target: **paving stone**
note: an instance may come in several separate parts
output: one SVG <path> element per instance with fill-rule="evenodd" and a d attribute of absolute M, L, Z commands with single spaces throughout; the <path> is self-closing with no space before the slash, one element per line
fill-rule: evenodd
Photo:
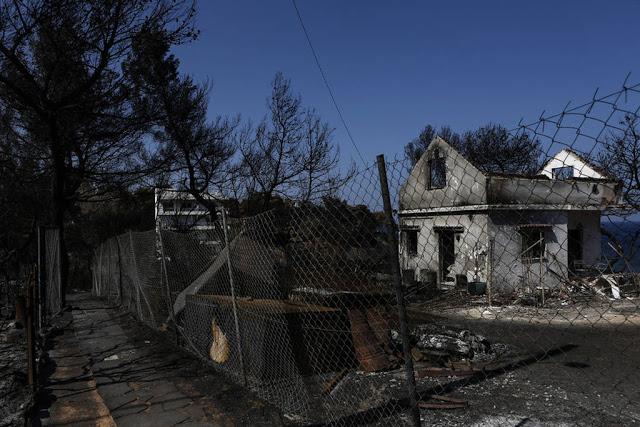
<path fill-rule="evenodd" d="M 139 413 L 147 410 L 149 406 L 145 403 L 138 403 L 134 404 L 129 404 L 111 411 L 112 416 L 117 422 L 119 418 L 127 415 Z"/>
<path fill-rule="evenodd" d="M 200 427 L 212 427 L 223 426 L 223 424 L 201 421 L 192 421 L 188 420 L 184 422 L 179 425 L 181 426 Z"/>
<path fill-rule="evenodd" d="M 153 403 L 149 402 L 148 407 L 148 411 L 146 412 L 160 412 L 164 411 L 163 404 L 161 403 Z"/>
<path fill-rule="evenodd" d="M 173 392 L 165 394 L 157 395 L 150 400 L 151 404 L 159 403 L 163 403 L 174 400 L 186 398 L 186 396 L 182 393 L 178 391 Z"/>
<path fill-rule="evenodd" d="M 189 398 L 184 398 L 176 399 L 167 401 L 163 403 L 163 409 L 166 410 L 171 410 L 183 408 L 192 404 L 193 404 L 193 401 Z"/>
<path fill-rule="evenodd" d="M 195 402 L 198 398 L 193 391 L 184 391 L 176 386 L 179 377 L 184 381 L 196 380 L 198 375 L 190 373 L 189 368 L 185 367 L 184 354 L 179 351 L 169 351 L 155 342 L 151 344 L 145 342 L 147 338 L 142 332 L 133 340 L 128 326 L 119 323 L 107 309 L 103 302 L 95 300 L 88 294 L 68 297 L 78 300 L 79 305 L 92 307 L 84 312 L 77 310 L 69 314 L 76 318 L 66 335 L 59 336 L 57 343 L 68 340 L 67 346 L 73 351 L 72 355 L 65 353 L 53 354 L 59 363 L 55 375 L 63 375 L 58 379 L 59 384 L 51 384 L 50 389 L 57 388 L 63 397 L 71 391 L 71 408 L 79 405 L 74 401 L 93 391 L 95 402 L 80 405 L 90 409 L 100 407 L 104 409 L 98 414 L 106 419 L 109 426 L 114 425 L 114 419 L 118 426 L 173 426 L 179 424 L 187 424 L 191 426 L 204 426 L 221 425 L 207 420 L 208 409 Z M 247 414 L 226 413 L 223 405 L 210 412 L 220 414 L 223 425 L 247 425 Z M 76 418 L 58 422 L 51 417 L 49 425 L 90 425 Z M 70 376 L 89 385 L 88 392 L 81 395 L 71 389 L 76 388 Z M 118 360 L 103 360 L 111 355 L 118 355 Z M 84 365 L 76 362 L 74 358 L 84 358 Z"/>
<path fill-rule="evenodd" d="M 153 395 L 143 390 L 135 390 L 128 394 L 135 396 L 137 398 L 137 402 L 142 404 L 143 403 L 149 402 Z"/>
<path fill-rule="evenodd" d="M 121 366 L 122 362 L 121 360 L 101 360 L 94 363 L 93 363 L 91 367 L 94 372 L 97 371 L 108 370 L 117 368 Z M 104 356 L 107 357 L 109 356 Z"/>
<path fill-rule="evenodd" d="M 160 412 L 146 412 L 128 415 L 118 418 L 117 423 L 119 427 L 156 427 L 173 426 L 183 422 L 189 418 L 188 416 L 175 411 L 164 411 Z"/>
<path fill-rule="evenodd" d="M 98 391 L 103 398 L 114 396 L 118 396 L 123 395 L 133 390 L 126 382 L 118 382 L 116 383 L 102 385 L 98 386 Z"/>
<path fill-rule="evenodd" d="M 113 410 L 121 407 L 127 404 L 138 401 L 134 394 L 129 394 L 114 396 L 102 396 L 105 403 L 109 409 L 109 410 Z"/>
<path fill-rule="evenodd" d="M 167 395 L 178 391 L 177 387 L 172 383 L 168 382 L 164 382 L 164 383 L 157 385 L 150 391 L 158 398 L 162 397 L 163 395 Z M 157 401 L 157 399 L 154 400 Z"/>
<path fill-rule="evenodd" d="M 206 415 L 203 409 L 198 405 L 195 404 L 184 407 L 179 411 L 188 415 L 193 419 L 202 419 L 206 418 Z"/>
<path fill-rule="evenodd" d="M 93 378 L 96 384 L 99 385 L 111 384 L 117 381 L 117 379 L 109 375 L 102 374 L 102 375 L 98 374 L 97 376 L 94 372 L 94 376 Z"/>

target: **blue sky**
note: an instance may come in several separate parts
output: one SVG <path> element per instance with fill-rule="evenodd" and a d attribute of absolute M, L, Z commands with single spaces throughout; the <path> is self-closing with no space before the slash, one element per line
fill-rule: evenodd
<path fill-rule="evenodd" d="M 447 125 L 460 132 L 494 121 L 513 129 L 523 117 L 529 122 L 536 120 L 543 110 L 552 113 L 560 112 L 569 100 L 580 103 L 590 100 L 597 86 L 600 96 L 618 90 L 629 71 L 631 84 L 640 82 L 640 1 L 542 1 L 528 2 L 504 1 L 400 2 L 312 0 L 296 0 L 321 64 L 356 143 L 368 163 L 378 154 L 395 156 L 426 124 Z M 197 21 L 202 35 L 196 42 L 174 49 L 183 72 L 194 75 L 199 81 L 210 80 L 214 86 L 209 108 L 211 116 L 240 114 L 257 122 L 266 113 L 265 100 L 269 92 L 269 84 L 277 70 L 293 80 L 294 89 L 301 94 L 305 105 L 315 107 L 319 114 L 335 128 L 335 139 L 345 160 L 358 159 L 332 103 L 290 0 L 260 1 L 237 0 L 224 2 L 200 1 Z"/>

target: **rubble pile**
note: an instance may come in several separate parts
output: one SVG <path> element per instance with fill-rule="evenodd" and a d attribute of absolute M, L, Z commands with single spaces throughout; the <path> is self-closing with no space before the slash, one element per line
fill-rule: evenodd
<path fill-rule="evenodd" d="M 472 331 L 445 324 L 425 324 L 416 328 L 415 335 L 416 347 L 424 354 L 428 354 L 441 355 L 443 352 L 450 360 L 468 360 L 475 363 L 486 362 L 497 358 L 509 352 L 509 348 L 505 345 L 497 343 L 493 343 L 483 336 Z"/>
<path fill-rule="evenodd" d="M 420 324 L 413 330 L 411 338 L 416 349 L 426 358 L 436 362 L 467 361 L 474 363 L 484 363 L 495 360 L 503 356 L 507 356 L 512 353 L 511 348 L 504 344 L 492 342 L 482 335 L 466 329 L 444 323 Z M 398 332 L 392 331 L 392 339 L 400 344 L 400 338 Z"/>
<path fill-rule="evenodd" d="M 571 303 L 575 303 L 587 301 L 596 296 L 617 299 L 629 297 L 638 297 L 640 289 L 640 281 L 638 275 L 630 273 L 617 273 L 615 274 L 605 274 L 593 277 L 578 278 L 566 283 L 563 285 L 551 290 L 551 296 Z"/>

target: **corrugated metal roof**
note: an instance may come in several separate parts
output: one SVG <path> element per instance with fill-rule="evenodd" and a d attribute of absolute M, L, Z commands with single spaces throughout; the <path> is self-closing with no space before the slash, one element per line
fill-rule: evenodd
<path fill-rule="evenodd" d="M 548 228 L 552 228 L 552 224 L 543 224 L 539 223 L 537 224 L 520 224 L 518 227 L 521 229 L 533 229 Z"/>
<path fill-rule="evenodd" d="M 433 227 L 436 232 L 439 231 L 447 231 L 462 232 L 464 231 L 464 227 L 460 226 L 435 226 Z"/>

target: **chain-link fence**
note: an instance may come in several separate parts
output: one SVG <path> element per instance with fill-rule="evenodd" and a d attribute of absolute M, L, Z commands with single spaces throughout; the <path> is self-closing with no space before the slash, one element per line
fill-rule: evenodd
<path fill-rule="evenodd" d="M 41 250 L 39 266 L 41 270 L 40 276 L 39 296 L 40 294 L 39 315 L 41 326 L 49 324 L 52 318 L 56 316 L 63 309 L 62 304 L 61 276 L 60 231 L 56 228 L 47 228 L 41 227 L 39 230 L 39 243 L 41 246 Z"/>
<path fill-rule="evenodd" d="M 532 123 L 518 127 L 499 141 L 505 150 L 486 153 L 464 141 L 432 140 L 415 164 L 405 159 L 370 164 L 332 196 L 315 203 L 284 202 L 280 209 L 243 219 L 220 218 L 208 228 L 181 233 L 162 229 L 116 236 L 96 249 L 93 266 L 94 293 L 117 301 L 151 327 L 178 333 L 186 347 L 281 409 L 288 418 L 303 424 L 376 425 L 432 424 L 437 425 L 627 425 L 640 420 L 639 280 L 637 275 L 639 238 L 638 213 L 640 139 L 637 124 L 640 95 L 637 85 Z M 515 154 L 539 165 L 528 174 L 499 166 Z"/>

